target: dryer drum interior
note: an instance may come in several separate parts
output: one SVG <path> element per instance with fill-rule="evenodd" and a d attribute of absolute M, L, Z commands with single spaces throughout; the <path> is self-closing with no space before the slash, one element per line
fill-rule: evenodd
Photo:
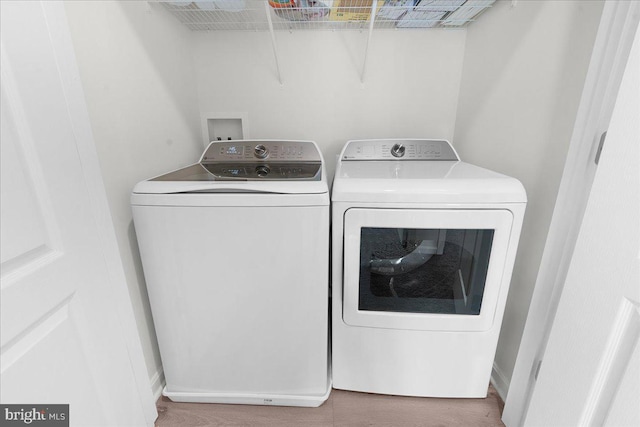
<path fill-rule="evenodd" d="M 361 231 L 360 258 L 359 310 L 401 312 L 479 315 L 481 306 L 494 231 L 490 229 L 419 229 L 363 227 Z"/>

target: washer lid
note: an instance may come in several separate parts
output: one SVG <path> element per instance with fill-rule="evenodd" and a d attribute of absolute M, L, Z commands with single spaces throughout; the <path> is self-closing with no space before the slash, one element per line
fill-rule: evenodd
<path fill-rule="evenodd" d="M 133 189 L 133 194 L 167 194 L 190 193 L 262 193 L 285 194 L 317 194 L 328 193 L 328 186 L 324 179 L 320 181 L 221 181 L 211 180 L 213 181 L 172 181 L 150 180 L 139 182 Z"/>

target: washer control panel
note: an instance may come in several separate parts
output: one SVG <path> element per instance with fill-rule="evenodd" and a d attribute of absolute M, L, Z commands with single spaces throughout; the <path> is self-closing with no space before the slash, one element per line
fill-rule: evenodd
<path fill-rule="evenodd" d="M 209 173 L 208 178 L 218 180 L 321 180 L 322 158 L 315 144 L 310 141 L 254 140 L 239 140 L 237 141 L 213 141 L 207 148 L 200 159 L 200 165 Z"/>
<path fill-rule="evenodd" d="M 311 180 L 319 178 L 321 170 L 321 163 L 261 163 L 255 162 L 253 163 L 205 163 L 201 165 L 208 172 L 218 179 L 265 180 Z"/>
<path fill-rule="evenodd" d="M 264 159 L 268 157 L 269 153 L 269 149 L 263 144 L 259 144 L 254 147 L 253 153 L 254 151 L 254 156 L 260 159 Z"/>
<path fill-rule="evenodd" d="M 357 140 L 349 141 L 342 154 L 341 159 L 345 161 L 352 160 L 417 160 L 448 161 L 458 161 L 459 159 L 455 151 L 449 142 L 444 140 L 410 139 L 386 139 L 384 140 Z"/>
<path fill-rule="evenodd" d="M 201 163 L 222 162 L 253 162 L 262 160 L 292 162 L 310 162 L 308 161 L 320 162 L 321 158 L 315 145 L 309 141 L 290 141 L 268 140 L 239 140 L 237 141 L 215 141 L 211 143 L 202 156 Z"/>

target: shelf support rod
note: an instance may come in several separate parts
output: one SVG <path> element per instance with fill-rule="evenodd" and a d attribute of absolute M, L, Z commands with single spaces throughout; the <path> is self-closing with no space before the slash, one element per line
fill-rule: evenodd
<path fill-rule="evenodd" d="M 271 37 L 272 47 L 275 60 L 276 68 L 279 82 L 282 86 L 283 81 L 279 63 L 279 58 L 276 41 L 272 20 L 271 16 L 270 7 L 268 1 L 264 1 L 265 8 L 268 25 Z"/>
<path fill-rule="evenodd" d="M 362 70 L 361 75 L 361 83 L 364 83 L 367 64 L 368 53 L 373 31 L 375 21 L 375 17 L 377 8 L 378 0 L 373 0 L 371 8 L 369 27 L 366 45 L 364 54 L 364 58 Z"/>

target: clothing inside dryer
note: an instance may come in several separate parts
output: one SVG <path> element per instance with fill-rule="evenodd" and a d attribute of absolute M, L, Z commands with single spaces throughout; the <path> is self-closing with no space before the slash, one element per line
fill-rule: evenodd
<path fill-rule="evenodd" d="M 359 310 L 377 311 L 479 315 L 481 306 L 494 231 L 490 229 L 418 229 L 396 228 L 361 228 Z"/>

